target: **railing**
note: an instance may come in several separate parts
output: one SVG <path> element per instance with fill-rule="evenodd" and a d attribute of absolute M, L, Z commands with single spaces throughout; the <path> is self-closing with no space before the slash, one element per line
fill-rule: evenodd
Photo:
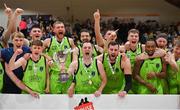
<path fill-rule="evenodd" d="M 70 98 L 66 95 L 57 94 L 55 95 L 48 95 L 50 94 L 44 95 L 40 95 L 40 99 L 36 99 L 27 94 L 21 94 L 17 95 L 13 94 L 0 94 L 0 110 L 9 110 L 13 109 L 22 110 L 73 110 L 74 108 L 75 107 L 79 105 L 81 99 L 87 97 L 88 101 L 93 103 L 93 106 L 95 110 L 117 110 L 121 109 L 128 110 L 134 109 L 149 110 L 153 109 L 172 110 L 179 110 L 180 108 L 180 95 L 127 95 L 126 97 L 122 98 L 116 95 L 117 94 L 109 95 L 101 95 L 101 96 L 97 98 L 93 95 L 88 95 L 84 94 L 80 95 L 75 95 L 71 98 Z"/>

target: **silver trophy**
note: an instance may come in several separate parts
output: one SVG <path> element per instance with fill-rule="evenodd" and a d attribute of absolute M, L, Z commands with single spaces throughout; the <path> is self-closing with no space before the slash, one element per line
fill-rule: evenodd
<path fill-rule="evenodd" d="M 70 49 L 64 49 L 66 50 L 56 52 L 54 56 L 54 59 L 58 65 L 56 66 L 58 67 L 60 71 L 59 76 L 59 81 L 62 83 L 68 82 L 66 81 L 69 79 L 69 75 L 68 75 L 66 66 L 65 65 L 66 59 L 68 54 L 72 52 L 72 50 Z"/>

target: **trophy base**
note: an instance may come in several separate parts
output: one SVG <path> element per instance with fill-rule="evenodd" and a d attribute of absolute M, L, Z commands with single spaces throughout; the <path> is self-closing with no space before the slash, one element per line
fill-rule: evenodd
<path fill-rule="evenodd" d="M 68 73 L 60 73 L 59 76 L 59 80 L 61 83 L 65 83 L 69 80 L 69 76 Z"/>

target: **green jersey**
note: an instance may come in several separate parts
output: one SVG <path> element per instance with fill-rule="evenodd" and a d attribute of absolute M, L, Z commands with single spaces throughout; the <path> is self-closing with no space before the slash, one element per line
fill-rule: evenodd
<path fill-rule="evenodd" d="M 126 54 L 129 59 L 130 59 L 131 65 L 131 69 L 133 72 L 135 61 L 136 56 L 140 55 L 143 51 L 142 50 L 142 44 L 138 43 L 136 47 L 136 50 L 135 51 L 131 50 L 126 51 Z M 138 89 L 138 85 L 139 86 L 137 81 L 136 80 L 132 80 L 132 89 L 128 92 L 131 94 L 136 94 Z"/>
<path fill-rule="evenodd" d="M 1 62 L 0 63 L 0 93 L 2 91 L 3 85 L 3 79 L 4 73 L 4 69 Z"/>
<path fill-rule="evenodd" d="M 59 62 L 57 58 L 56 57 L 58 56 L 55 56 L 59 53 L 58 52 L 62 51 L 66 51 L 70 49 L 71 49 L 71 47 L 69 41 L 67 37 L 64 37 L 62 40 L 62 42 L 58 42 L 56 38 L 54 37 L 52 37 L 51 40 L 49 48 L 47 50 L 47 54 L 55 60 L 57 64 L 55 64 L 57 65 L 53 67 L 55 68 L 51 68 L 55 70 L 55 71 L 59 71 L 59 66 L 58 62 Z M 69 52 L 66 57 L 65 63 L 65 67 L 68 68 L 69 68 L 70 62 L 71 64 L 72 58 L 71 53 Z"/>
<path fill-rule="evenodd" d="M 168 65 L 167 68 L 167 76 L 169 89 L 169 93 L 172 94 L 180 94 L 180 70 L 176 72 L 172 69 L 170 65 Z M 180 60 L 179 58 L 176 62 L 180 69 Z"/>
<path fill-rule="evenodd" d="M 68 77 L 70 78 L 66 81 L 62 81 L 65 79 L 67 79 L 68 76 L 65 74 L 61 74 L 60 65 L 59 66 L 60 62 L 58 57 L 58 53 L 61 51 L 66 51 L 70 49 L 71 49 L 71 47 L 69 41 L 67 37 L 64 37 L 62 40 L 62 42 L 58 42 L 56 38 L 52 36 L 51 41 L 49 48 L 47 50 L 48 55 L 53 58 L 55 62 L 54 64 L 55 65 L 50 68 L 51 69 L 50 74 L 51 74 L 50 77 L 50 92 L 53 94 L 61 94 L 59 93 L 63 94 L 68 92 L 67 91 L 72 81 L 72 77 Z M 67 71 L 72 60 L 72 57 L 70 52 L 68 52 L 65 61 L 65 70 Z"/>
<path fill-rule="evenodd" d="M 103 93 L 106 94 L 118 93 L 121 89 L 122 91 L 125 85 L 125 81 L 124 74 L 121 68 L 121 55 L 118 55 L 117 57 L 114 65 L 111 65 L 109 61 L 109 57 L 107 53 L 104 53 L 103 56 L 103 64 L 107 78 L 107 83 L 104 89 L 103 88 Z"/>
<path fill-rule="evenodd" d="M 45 57 L 41 56 L 39 60 L 36 62 L 35 62 L 31 59 L 30 58 L 27 62 L 27 64 L 24 71 L 23 81 L 27 86 L 28 87 L 32 89 L 32 90 L 37 92 L 40 93 L 44 93 L 44 91 L 46 87 L 45 88 L 46 84 L 46 62 Z"/>
<path fill-rule="evenodd" d="M 143 64 L 141 66 L 140 73 L 140 77 L 147 82 L 153 85 L 157 90 L 157 94 L 163 94 L 163 88 L 161 83 L 161 79 L 160 79 L 156 77 L 152 79 L 147 79 L 147 74 L 151 72 L 160 73 L 162 70 L 162 63 L 161 58 L 153 58 L 155 59 L 150 59 L 144 60 Z M 146 86 L 142 85 L 139 84 L 139 88 L 138 93 L 141 94 L 150 94 L 152 93 Z"/>
<path fill-rule="evenodd" d="M 2 63 L 0 61 L 0 93 L 2 90 L 3 86 L 3 82 L 4 70 Z M 1 43 L 0 42 L 0 51 L 3 47 Z"/>
<path fill-rule="evenodd" d="M 98 60 L 94 59 L 93 60 L 89 67 L 85 66 L 85 64 L 83 62 L 82 58 L 79 58 L 78 63 L 78 67 L 77 71 L 75 75 L 75 80 L 76 84 L 75 89 L 75 93 L 80 94 L 91 94 L 98 90 L 101 84 L 101 80 L 98 69 L 97 65 L 97 61 Z"/>
<path fill-rule="evenodd" d="M 135 60 L 136 56 L 140 55 L 142 52 L 142 46 L 139 42 L 136 47 L 136 50 L 135 51 L 131 50 L 126 51 L 126 54 L 129 59 L 130 59 L 132 70 L 133 70 L 135 62 Z"/>

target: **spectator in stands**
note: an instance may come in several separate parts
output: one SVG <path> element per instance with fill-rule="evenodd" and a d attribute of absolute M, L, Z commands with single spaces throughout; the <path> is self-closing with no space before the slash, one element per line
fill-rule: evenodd
<path fill-rule="evenodd" d="M 27 23 L 25 18 L 23 16 L 19 24 L 19 28 L 22 33 L 26 36 L 28 35 L 27 32 Z"/>

